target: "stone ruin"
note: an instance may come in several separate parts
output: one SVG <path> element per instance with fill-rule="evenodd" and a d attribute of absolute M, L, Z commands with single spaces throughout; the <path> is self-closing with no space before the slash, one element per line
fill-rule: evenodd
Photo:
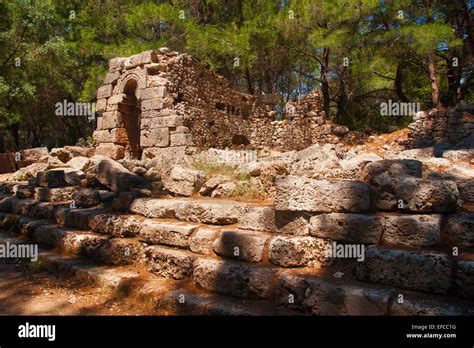
<path fill-rule="evenodd" d="M 392 148 L 378 155 L 363 145 L 346 148 L 339 142 L 351 140 L 352 134 L 325 119 L 317 107 L 321 97 L 316 91 L 300 102 L 287 104 L 285 122 L 274 121 L 274 101 L 232 91 L 226 81 L 214 75 L 190 57 L 162 49 L 111 61 L 110 71 L 98 93 L 98 109 L 101 113 L 94 136 L 97 148 L 72 146 L 49 150 L 45 148 L 21 150 L 20 162 L 8 157 L 19 170 L 0 183 L 0 244 L 33 242 L 44 248 L 38 257 L 50 269 L 121 291 L 153 304 L 158 314 L 199 315 L 474 315 L 474 149 L 449 150 L 437 155 L 434 147 L 399 151 Z M 303 150 L 270 153 L 240 164 L 231 173 L 207 171 L 195 167 L 193 162 L 174 163 L 159 157 L 164 154 L 195 159 L 202 155 L 227 158 L 250 152 L 246 146 L 256 148 L 269 146 Z M 257 200 L 234 195 L 243 184 L 260 188 L 269 195 Z M 245 150 L 210 149 L 194 154 L 206 146 L 225 147 L 235 144 Z M 352 256 L 338 257 L 339 248 L 353 252 Z"/>
<path fill-rule="evenodd" d="M 249 146 L 256 149 L 267 147 L 287 150 L 302 149 L 318 142 L 333 143 L 352 139 L 357 135 L 343 126 L 335 125 L 324 117 L 321 93 L 315 90 L 300 101 L 287 104 L 285 121 L 275 121 L 275 98 L 269 95 L 255 96 L 233 90 L 226 79 L 214 74 L 191 56 L 162 48 L 157 51 L 148 51 L 125 58 L 115 58 L 110 61 L 109 71 L 97 93 L 96 111 L 100 113 L 93 136 L 97 149 L 97 154 L 106 155 L 116 159 L 125 158 L 151 158 L 161 154 L 179 155 L 193 153 L 200 148 L 226 148 L 234 145 Z"/>

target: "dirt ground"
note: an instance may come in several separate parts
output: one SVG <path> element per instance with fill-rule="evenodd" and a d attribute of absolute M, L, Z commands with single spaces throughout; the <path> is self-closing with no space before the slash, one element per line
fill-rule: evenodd
<path fill-rule="evenodd" d="M 56 276 L 43 269 L 33 269 L 21 263 L 0 261 L 0 315 L 98 315 L 102 316 L 111 315 L 154 315 L 158 314 L 145 304 L 136 302 L 129 298 L 121 298 L 109 290 L 99 288 L 60 276 Z"/>

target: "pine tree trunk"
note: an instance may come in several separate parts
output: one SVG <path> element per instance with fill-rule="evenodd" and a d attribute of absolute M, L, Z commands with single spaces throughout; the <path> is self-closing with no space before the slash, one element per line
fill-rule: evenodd
<path fill-rule="evenodd" d="M 434 55 L 434 51 L 431 51 L 428 55 L 427 59 L 428 65 L 428 69 L 430 80 L 431 87 L 432 101 L 436 108 L 440 108 L 441 106 L 439 92 L 439 87 L 436 75 L 436 64 Z"/>
<path fill-rule="evenodd" d="M 324 47 L 321 63 L 321 72 L 322 88 L 321 86 L 323 97 L 323 105 L 326 118 L 330 118 L 330 110 L 329 106 L 330 100 L 329 89 L 329 85 L 327 76 L 329 65 L 329 49 L 325 48 Z"/>

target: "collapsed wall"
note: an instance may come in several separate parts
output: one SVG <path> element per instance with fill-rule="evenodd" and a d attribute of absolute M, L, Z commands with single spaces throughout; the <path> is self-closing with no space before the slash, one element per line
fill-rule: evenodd
<path fill-rule="evenodd" d="M 424 111 L 416 114 L 414 118 L 414 122 L 408 126 L 409 147 L 415 148 L 420 147 L 426 147 L 434 145 L 461 146 L 474 137 L 474 116 L 471 110 L 458 106 L 455 110 L 443 111 L 433 110 L 429 112 Z"/>
<path fill-rule="evenodd" d="M 355 133 L 348 131 L 347 127 L 334 125 L 330 120 L 325 119 L 322 107 L 322 97 L 318 91 L 312 92 L 301 101 L 288 103 L 285 108 L 286 120 L 276 122 L 276 101 L 274 96 L 267 95 L 255 96 L 239 92 L 231 88 L 228 81 L 212 72 L 189 55 L 173 52 L 166 48 L 156 51 L 148 51 L 125 58 L 115 58 L 110 61 L 109 71 L 97 93 L 97 110 L 100 114 L 93 137 L 98 153 L 117 159 L 125 157 L 136 158 L 151 158 L 164 153 L 176 155 L 193 152 L 200 148 L 224 148 L 236 145 L 243 145 L 258 149 L 266 146 L 282 150 L 302 149 L 316 143 L 335 143 L 344 140 L 353 140 Z"/>

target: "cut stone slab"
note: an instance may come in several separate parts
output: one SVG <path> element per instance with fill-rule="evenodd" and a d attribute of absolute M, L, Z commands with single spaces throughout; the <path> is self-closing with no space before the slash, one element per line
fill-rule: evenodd
<path fill-rule="evenodd" d="M 249 206 L 243 208 L 241 215 L 239 219 L 240 228 L 250 230 L 272 232 L 277 230 L 275 223 L 275 208 L 272 206 Z"/>
<path fill-rule="evenodd" d="M 278 233 L 302 236 L 309 234 L 309 226 L 311 215 L 305 212 L 275 211 L 275 220 L 276 230 Z"/>
<path fill-rule="evenodd" d="M 106 264 L 115 265 L 125 265 L 137 263 L 144 261 L 144 246 L 138 241 L 134 239 L 128 238 L 112 238 L 100 248 L 99 252 L 99 256 L 102 262 Z"/>
<path fill-rule="evenodd" d="M 299 308 L 314 315 L 387 315 L 389 302 L 396 292 L 392 289 L 382 287 L 376 288 L 356 284 L 344 283 L 338 283 L 324 278 L 290 274 L 286 272 L 282 272 L 279 281 L 279 292 L 278 301 L 280 305 L 292 308 Z"/>
<path fill-rule="evenodd" d="M 175 194 L 182 196 L 190 196 L 195 193 L 198 192 L 202 185 L 206 182 L 206 178 L 204 172 L 196 170 L 175 166 L 168 177 L 164 176 L 163 181 L 164 187 L 169 191 Z"/>
<path fill-rule="evenodd" d="M 153 273 L 166 278 L 170 278 L 178 280 L 190 277 L 193 273 L 193 265 L 196 258 L 192 253 L 184 251 L 166 248 L 158 246 L 151 246 L 145 249 L 145 253 L 147 258 L 148 270 Z"/>
<path fill-rule="evenodd" d="M 373 215 L 355 214 L 331 213 L 329 214 L 322 214 L 311 217 L 309 228 L 309 232 L 312 236 L 340 241 L 346 241 L 367 244 L 378 244 L 384 227 L 384 217 Z"/>
<path fill-rule="evenodd" d="M 189 245 L 189 240 L 192 233 L 197 230 L 200 225 L 181 222 L 168 222 L 148 219 L 143 222 L 139 235 L 140 240 L 149 244 L 161 244 L 187 248 Z"/>
<path fill-rule="evenodd" d="M 272 294 L 275 272 L 268 268 L 258 267 L 234 261 L 228 261 L 209 259 L 196 259 L 193 276 L 194 280 L 198 285 L 208 290 L 226 294 L 241 298 L 269 298 Z"/>
<path fill-rule="evenodd" d="M 73 193 L 71 199 L 76 207 L 85 208 L 96 206 L 100 204 L 100 199 L 101 197 L 99 191 L 91 189 L 80 189 Z"/>
<path fill-rule="evenodd" d="M 470 302 L 446 297 L 429 295 L 424 294 L 403 292 L 403 302 L 399 302 L 398 295 L 394 298 L 390 307 L 390 315 L 401 316 L 451 316 L 474 315 L 474 305 Z"/>
<path fill-rule="evenodd" d="M 270 261 L 274 264 L 283 267 L 302 267 L 300 266 L 316 267 L 328 264 L 331 260 L 328 255 L 328 250 L 330 245 L 329 241 L 323 239 L 311 237 L 297 237 L 277 236 L 270 243 Z"/>
<path fill-rule="evenodd" d="M 396 245 L 402 245 L 412 247 L 423 247 L 434 246 L 440 243 L 441 215 L 398 215 L 385 216 L 385 226 L 382 241 L 389 244 Z"/>
<path fill-rule="evenodd" d="M 83 172 L 87 170 L 91 162 L 89 158 L 88 157 L 78 156 L 80 157 L 75 157 L 68 161 L 66 164 L 72 168 Z"/>
<path fill-rule="evenodd" d="M 32 233 L 33 239 L 39 244 L 57 248 L 62 251 L 70 254 L 90 256 L 94 256 L 97 255 L 99 248 L 106 242 L 107 238 L 103 236 L 88 232 L 71 230 L 58 227 L 54 225 L 39 225 Z"/>
<path fill-rule="evenodd" d="M 104 159 L 99 162 L 97 170 L 97 178 L 99 182 L 106 186 L 115 192 L 128 191 L 132 188 L 139 187 L 142 183 L 142 179 L 138 175 L 134 174 L 117 162 L 113 160 L 109 159 Z"/>
<path fill-rule="evenodd" d="M 457 292 L 462 297 L 470 299 L 474 299 L 474 261 L 463 260 L 457 262 L 456 276 L 456 280 Z"/>
<path fill-rule="evenodd" d="M 71 200 L 75 192 L 80 189 L 77 187 L 67 187 L 55 188 L 39 187 L 35 187 L 35 199 L 42 202 L 66 202 Z"/>
<path fill-rule="evenodd" d="M 32 198 L 34 196 L 35 190 L 34 192 L 34 188 L 32 185 L 24 184 L 17 184 L 13 186 L 13 192 L 16 197 L 22 199 L 28 198 Z"/>
<path fill-rule="evenodd" d="M 447 240 L 451 246 L 456 246 L 462 248 L 474 248 L 474 214 L 455 214 L 448 217 L 444 225 L 443 230 L 443 238 Z"/>
<path fill-rule="evenodd" d="M 365 182 L 372 183 L 377 183 L 376 177 L 383 173 L 385 173 L 389 176 L 393 178 L 401 178 L 406 176 L 410 176 L 414 177 L 421 178 L 422 172 L 422 162 L 417 160 L 407 159 L 398 159 L 392 160 L 386 159 L 388 160 L 374 161 L 369 163 L 365 166 L 361 175 L 361 180 Z"/>
<path fill-rule="evenodd" d="M 414 178 L 406 178 L 397 182 L 394 188 L 394 192 L 397 200 L 403 200 L 404 204 L 404 209 L 413 212 L 418 212 L 427 213 L 432 212 L 437 213 L 441 213 L 453 211 L 457 209 L 457 202 L 459 195 L 456 183 L 452 181 L 442 180 L 430 180 Z"/>
<path fill-rule="evenodd" d="M 260 262 L 263 260 L 265 249 L 269 236 L 264 234 L 247 231 L 239 229 L 233 230 L 223 230 L 213 244 L 214 250 L 216 254 L 227 257 L 250 262 Z"/>
<path fill-rule="evenodd" d="M 366 249 L 365 258 L 363 262 L 357 264 L 356 271 L 356 275 L 359 280 L 385 284 L 411 290 L 416 290 L 436 293 L 441 294 L 446 294 L 451 287 L 451 262 L 446 254 L 399 250 L 397 249 L 388 249 L 371 246 Z"/>
<path fill-rule="evenodd" d="M 65 179 L 65 174 L 63 170 L 50 170 L 48 171 L 39 171 L 36 175 L 36 186 L 54 188 L 67 186 Z"/>
<path fill-rule="evenodd" d="M 141 228 L 143 222 L 145 218 L 141 216 L 133 215 L 99 214 L 91 216 L 88 224 L 91 229 L 96 232 L 109 235 L 116 237 L 133 237 L 137 236 Z"/>
<path fill-rule="evenodd" d="M 318 180 L 292 176 L 278 177 L 276 180 L 276 193 L 274 205 L 277 210 L 298 211 L 323 212 L 367 212 L 371 206 L 369 186 L 366 183 L 340 180 Z"/>
<path fill-rule="evenodd" d="M 189 221 L 207 224 L 224 225 L 234 224 L 238 222 L 241 209 L 246 204 L 228 200 L 189 199 L 181 198 L 160 199 L 150 198 L 136 198 L 130 206 L 130 212 L 140 214 L 152 218 L 176 218 L 183 221 Z"/>
<path fill-rule="evenodd" d="M 219 234 L 220 228 L 213 227 L 207 226 L 201 226 L 197 231 L 190 239 L 190 250 L 195 253 L 204 254 L 211 254 L 213 251 L 213 243 Z"/>

